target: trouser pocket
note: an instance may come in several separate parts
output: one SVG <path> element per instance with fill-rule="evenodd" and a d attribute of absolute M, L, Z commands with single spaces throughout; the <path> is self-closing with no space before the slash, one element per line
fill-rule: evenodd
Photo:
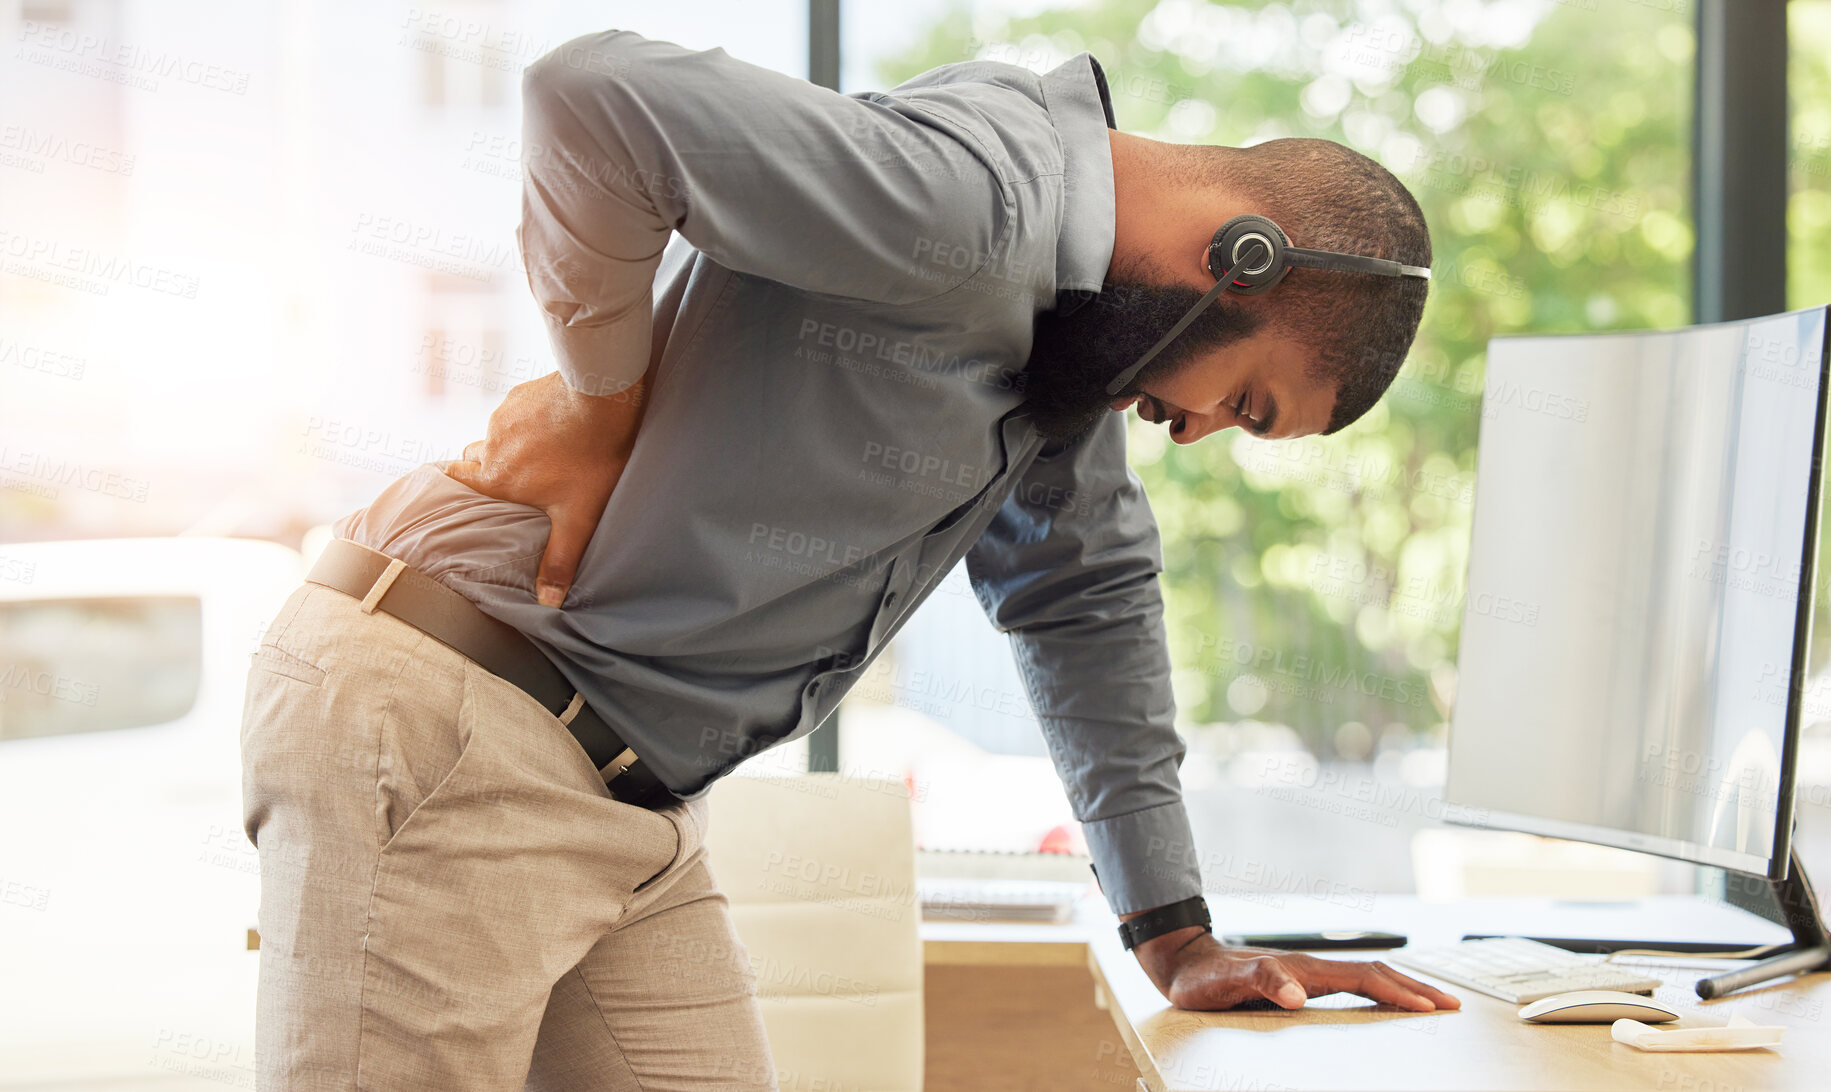
<path fill-rule="evenodd" d="M 380 721 L 376 741 L 374 808 L 377 845 L 384 852 L 410 827 L 425 821 L 421 812 L 442 806 L 446 797 L 462 791 L 475 757 L 472 750 L 477 742 L 477 721 L 462 714 L 467 695 L 463 664 L 451 656 L 414 656 Z M 438 654 L 447 651 L 429 641 Z"/>
<path fill-rule="evenodd" d="M 644 893 L 691 864 L 704 843 L 710 798 L 709 794 L 694 801 L 679 801 L 654 811 L 656 815 L 666 818 L 674 827 L 677 841 L 675 852 L 668 862 L 634 889 L 634 895 Z"/>

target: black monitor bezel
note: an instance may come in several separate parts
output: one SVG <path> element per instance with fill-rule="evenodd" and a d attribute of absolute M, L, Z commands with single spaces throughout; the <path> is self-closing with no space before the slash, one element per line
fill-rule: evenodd
<path fill-rule="evenodd" d="M 1782 881 L 1788 876 L 1796 811 L 1797 757 L 1803 731 L 1803 700 L 1809 665 L 1816 598 L 1819 525 L 1822 511 L 1823 470 L 1826 458 L 1827 417 L 1831 396 L 1831 307 L 1825 308 L 1825 334 L 1820 347 L 1818 399 L 1814 440 L 1814 457 L 1808 479 L 1801 571 L 1798 585 L 1793 656 L 1789 680 L 1776 813 L 1775 848 L 1765 878 Z"/>

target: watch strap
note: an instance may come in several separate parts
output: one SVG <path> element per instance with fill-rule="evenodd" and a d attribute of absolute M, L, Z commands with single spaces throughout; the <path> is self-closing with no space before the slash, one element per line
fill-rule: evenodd
<path fill-rule="evenodd" d="M 1210 912 L 1203 896 L 1195 895 L 1183 900 L 1160 907 L 1119 923 L 1119 933 L 1123 948 L 1128 951 L 1153 938 L 1195 924 L 1212 933 Z"/>

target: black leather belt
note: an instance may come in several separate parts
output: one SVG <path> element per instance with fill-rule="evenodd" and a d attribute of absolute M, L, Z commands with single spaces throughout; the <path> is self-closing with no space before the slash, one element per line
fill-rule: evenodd
<path fill-rule="evenodd" d="M 565 722 L 601 774 L 615 799 L 654 810 L 679 800 L 649 768 L 581 698 L 552 661 L 518 630 L 484 613 L 471 601 L 432 578 L 385 555 L 348 540 L 333 539 L 305 579 L 366 602 L 392 567 L 397 570 L 371 606 L 424 632 L 531 695 L 544 708 Z"/>

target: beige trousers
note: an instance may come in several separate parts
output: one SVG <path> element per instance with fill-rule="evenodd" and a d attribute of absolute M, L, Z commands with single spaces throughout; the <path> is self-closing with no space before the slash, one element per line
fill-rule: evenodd
<path fill-rule="evenodd" d="M 266 633 L 250 670 L 242 730 L 244 831 L 258 849 L 261 879 L 257 1062 L 259 1089 L 470 1090 L 776 1089 L 777 1085 L 756 999 L 756 977 L 702 847 L 709 797 L 653 811 L 614 800 L 587 755 L 563 724 L 524 692 L 416 629 L 333 589 L 307 584 L 293 593 Z"/>

